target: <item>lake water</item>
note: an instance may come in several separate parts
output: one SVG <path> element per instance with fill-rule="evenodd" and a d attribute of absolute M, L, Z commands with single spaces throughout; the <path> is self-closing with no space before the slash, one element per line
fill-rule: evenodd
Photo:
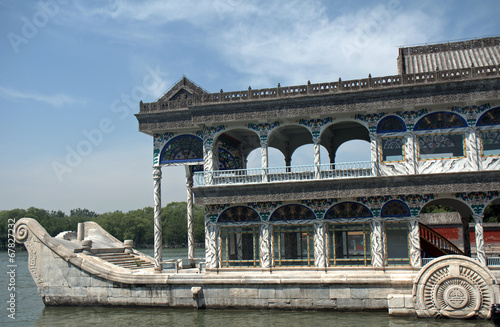
<path fill-rule="evenodd" d="M 364 312 L 286 311 L 240 310 L 204 310 L 164 308 L 116 307 L 45 307 L 41 299 L 37 294 L 36 286 L 29 272 L 27 262 L 28 258 L 27 251 L 15 252 L 15 267 L 9 267 L 8 252 L 0 252 L 0 299 L 3 306 L 0 318 L 0 326 L 126 326 L 211 326 L 218 327 L 225 326 L 229 327 L 236 326 L 298 326 L 302 327 L 311 326 L 394 326 L 417 327 L 438 326 L 494 326 L 490 321 L 474 320 L 465 321 L 441 319 L 442 320 L 388 317 L 387 312 Z M 8 289 L 10 281 L 9 272 L 15 268 L 15 320 L 9 318 L 8 303 L 11 293 Z M 187 249 L 166 249 L 164 253 L 164 259 L 183 257 L 187 256 Z M 204 249 L 196 249 L 196 257 L 204 257 Z M 144 250 L 148 254 L 152 254 L 152 250 Z"/>

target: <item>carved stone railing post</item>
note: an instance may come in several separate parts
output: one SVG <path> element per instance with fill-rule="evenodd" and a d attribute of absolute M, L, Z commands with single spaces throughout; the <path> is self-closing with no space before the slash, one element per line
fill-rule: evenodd
<path fill-rule="evenodd" d="M 475 227 L 476 249 L 477 259 L 482 265 L 486 266 L 486 261 L 485 248 L 484 239 L 483 220 L 483 216 L 479 214 L 473 214 L 473 218 L 475 223 Z"/>
<path fill-rule="evenodd" d="M 271 243 L 271 231 L 270 233 L 271 228 L 268 222 L 264 222 L 261 226 L 260 237 L 261 241 L 260 242 L 260 259 L 262 268 L 271 268 L 272 264 L 272 257 L 271 252 L 272 254 Z"/>
<path fill-rule="evenodd" d="M 377 267 L 384 267 L 384 248 L 383 244 L 382 223 L 380 220 L 372 220 L 370 225 L 371 227 L 371 240 L 372 262 L 372 266 Z"/>
<path fill-rule="evenodd" d="M 327 260 L 326 255 L 325 243 L 326 232 L 325 225 L 324 221 L 314 222 L 315 233 L 314 236 L 314 245 L 315 267 L 321 268 L 326 267 Z"/>
<path fill-rule="evenodd" d="M 190 166 L 186 166 L 186 177 L 187 199 L 187 222 L 188 244 L 188 259 L 194 260 L 195 256 L 194 251 L 195 253 L 194 246 L 194 227 L 193 204 L 193 194 L 192 190 L 193 184 L 193 175 Z"/>
<path fill-rule="evenodd" d="M 411 219 L 409 222 L 410 231 L 409 229 L 410 252 L 410 262 L 411 266 L 416 267 L 422 267 L 422 260 L 421 255 L 420 240 L 419 223 L 417 219 Z"/>
<path fill-rule="evenodd" d="M 218 268 L 218 229 L 216 224 L 209 221 L 206 225 L 206 268 Z"/>
<path fill-rule="evenodd" d="M 161 167 L 158 166 L 153 168 L 154 192 L 154 255 L 155 271 L 160 272 L 162 271 L 162 240 L 162 232 L 161 209 L 161 180 L 162 176 Z"/>

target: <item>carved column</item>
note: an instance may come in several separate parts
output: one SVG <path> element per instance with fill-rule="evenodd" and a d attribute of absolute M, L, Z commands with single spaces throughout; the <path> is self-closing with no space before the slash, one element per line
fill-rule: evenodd
<path fill-rule="evenodd" d="M 206 268 L 218 268 L 218 247 L 217 245 L 218 241 L 218 229 L 215 223 L 208 222 L 206 225 Z"/>
<path fill-rule="evenodd" d="M 480 263 L 485 266 L 486 266 L 486 262 L 485 247 L 484 241 L 483 220 L 483 216 L 479 214 L 473 214 L 473 218 L 475 223 L 475 228 L 476 248 L 477 258 Z"/>
<path fill-rule="evenodd" d="M 205 185 L 212 185 L 213 183 L 214 160 L 213 147 L 213 139 L 206 139 L 203 144 L 203 148 L 204 160 L 203 164 L 205 180 L 204 179 Z"/>
<path fill-rule="evenodd" d="M 411 266 L 416 267 L 422 267 L 422 263 L 420 243 L 419 224 L 417 219 L 411 219 L 409 222 L 410 231 L 409 229 L 410 252 L 410 262 Z"/>
<path fill-rule="evenodd" d="M 382 223 L 380 220 L 372 220 L 370 226 L 371 224 L 371 240 L 372 262 L 372 266 L 377 267 L 384 267 L 384 248 L 383 244 Z"/>
<path fill-rule="evenodd" d="M 371 154 L 372 168 L 373 172 L 371 173 L 375 176 L 380 176 L 379 159 L 379 150 L 378 139 L 374 132 L 369 134 L 370 140 L 370 150 Z"/>
<path fill-rule="evenodd" d="M 407 166 L 408 174 L 417 174 L 416 145 L 417 147 L 416 140 L 416 135 L 413 133 L 407 133 L 405 137 L 406 138 L 405 143 L 404 153 L 405 155 L 405 161 Z"/>
<path fill-rule="evenodd" d="M 268 159 L 268 147 L 267 142 L 265 142 L 261 141 L 261 147 L 262 167 L 262 180 L 263 182 L 267 182 Z"/>
<path fill-rule="evenodd" d="M 153 168 L 154 194 L 154 255 L 155 271 L 161 272 L 162 268 L 162 237 L 162 232 L 161 209 L 161 182 L 162 174 L 160 165 Z"/>
<path fill-rule="evenodd" d="M 314 155 L 315 175 L 315 179 L 320 179 L 320 167 L 321 163 L 320 154 L 320 138 L 318 137 L 313 139 L 314 147 Z"/>
<path fill-rule="evenodd" d="M 187 199 L 187 221 L 188 243 L 188 258 L 192 260 L 195 258 L 194 249 L 194 227 L 193 204 L 193 194 L 192 190 L 193 184 L 193 176 L 192 171 L 190 166 L 185 166 L 186 170 L 186 177 Z"/>
<path fill-rule="evenodd" d="M 272 257 L 271 252 L 272 254 L 271 241 L 271 226 L 266 222 L 261 225 L 260 244 L 260 252 L 261 268 L 271 268 L 272 264 Z"/>
<path fill-rule="evenodd" d="M 321 268 L 326 267 L 327 258 L 326 257 L 325 241 L 326 233 L 325 225 L 324 221 L 314 222 L 315 233 L 314 236 L 314 247 L 315 263 L 315 267 Z"/>
<path fill-rule="evenodd" d="M 467 143 L 466 147 L 467 151 L 467 158 L 469 165 L 473 171 L 480 171 L 480 148 L 476 128 L 468 128 L 467 133 Z"/>

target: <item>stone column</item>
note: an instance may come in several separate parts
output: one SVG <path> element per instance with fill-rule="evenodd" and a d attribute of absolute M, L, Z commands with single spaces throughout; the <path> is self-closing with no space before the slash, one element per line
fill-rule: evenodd
<path fill-rule="evenodd" d="M 371 228 L 371 240 L 372 262 L 372 266 L 377 267 L 384 267 L 384 248 L 383 244 L 382 223 L 380 220 L 372 220 L 370 224 Z"/>
<path fill-rule="evenodd" d="M 154 192 L 154 257 L 155 271 L 160 272 L 162 271 L 162 246 L 163 248 L 162 239 L 162 231 L 161 208 L 161 182 L 162 174 L 160 165 L 153 168 Z"/>
<path fill-rule="evenodd" d="M 186 177 L 187 199 L 187 222 L 188 244 L 188 259 L 194 260 L 195 256 L 194 251 L 194 227 L 193 204 L 193 194 L 192 190 L 193 184 L 193 176 L 192 171 L 190 166 L 185 166 L 186 170 Z"/>
<path fill-rule="evenodd" d="M 327 262 L 325 244 L 326 244 L 325 240 L 326 232 L 325 225 L 324 221 L 314 223 L 315 232 L 314 237 L 314 247 L 315 263 L 315 267 L 321 268 L 326 267 Z"/>
<path fill-rule="evenodd" d="M 218 268 L 218 229 L 216 224 L 210 222 L 206 224 L 206 268 Z"/>
<path fill-rule="evenodd" d="M 466 135 L 467 135 L 466 144 L 467 154 L 467 158 L 469 166 L 473 171 L 480 171 L 480 148 L 476 129 L 471 127 L 472 128 L 468 128 Z"/>
<path fill-rule="evenodd" d="M 409 222 L 410 231 L 409 229 L 410 252 L 410 262 L 411 266 L 416 267 L 422 267 L 422 263 L 420 243 L 419 224 L 417 219 L 411 219 Z"/>
<path fill-rule="evenodd" d="M 320 179 L 321 175 L 320 174 L 320 167 L 321 163 L 320 154 L 320 138 L 315 138 L 313 139 L 314 147 L 314 155 L 315 175 L 315 179 Z"/>
<path fill-rule="evenodd" d="M 479 214 L 473 214 L 473 218 L 475 223 L 475 228 L 476 248 L 477 258 L 480 263 L 485 266 L 486 266 L 486 262 L 485 247 L 484 241 L 483 220 L 483 216 Z"/>
<path fill-rule="evenodd" d="M 261 144 L 261 148 L 262 172 L 262 180 L 263 182 L 267 182 L 268 181 L 267 177 L 268 167 L 268 147 L 267 142 L 263 142 L 262 140 Z"/>
<path fill-rule="evenodd" d="M 374 132 L 369 134 L 370 140 L 370 148 L 372 165 L 372 174 L 375 176 L 380 176 L 379 159 L 379 144 L 378 139 Z"/>
<path fill-rule="evenodd" d="M 272 264 L 272 257 L 271 252 L 272 254 L 271 241 L 271 227 L 268 222 L 263 222 L 261 226 L 260 237 L 260 259 L 262 268 L 271 268 Z"/>
<path fill-rule="evenodd" d="M 405 145 L 404 150 L 406 166 L 408 167 L 408 174 L 417 174 L 417 162 L 416 153 L 417 153 L 416 149 L 417 145 L 416 140 L 416 135 L 413 133 L 407 133 L 405 136 Z"/>

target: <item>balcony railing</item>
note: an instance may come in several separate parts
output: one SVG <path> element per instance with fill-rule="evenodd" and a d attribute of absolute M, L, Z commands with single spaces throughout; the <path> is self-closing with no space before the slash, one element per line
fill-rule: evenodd
<path fill-rule="evenodd" d="M 311 165 L 281 167 L 259 168 L 198 172 L 194 173 L 194 186 L 209 186 L 243 184 L 251 184 L 298 181 L 349 178 L 369 177 L 374 175 L 373 163 L 369 160 L 364 162 L 338 163 L 331 164 Z"/>

